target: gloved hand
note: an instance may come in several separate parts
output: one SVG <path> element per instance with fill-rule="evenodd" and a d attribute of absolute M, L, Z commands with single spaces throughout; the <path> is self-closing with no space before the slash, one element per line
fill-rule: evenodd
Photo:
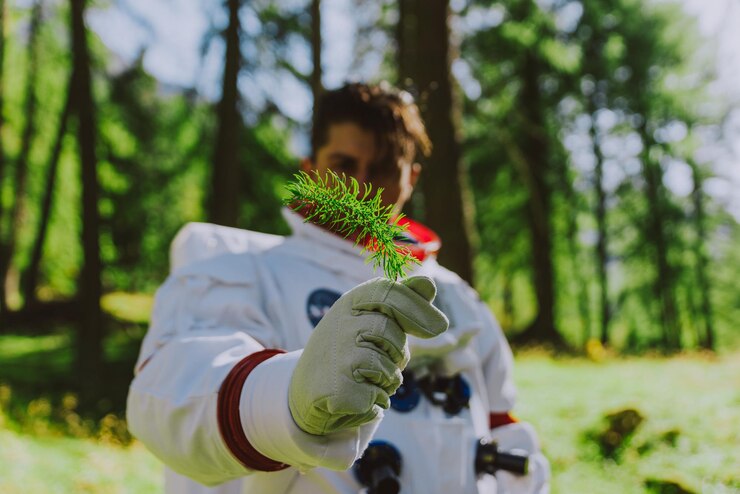
<path fill-rule="evenodd" d="M 294 370 L 289 389 L 289 405 L 292 416 L 298 426 L 307 433 L 321 435 L 359 426 L 371 421 L 390 405 L 390 397 L 402 383 L 402 372 L 409 360 L 409 352 L 406 340 L 406 333 L 423 338 L 431 338 L 444 332 L 448 326 L 448 320 L 444 314 L 431 304 L 436 294 L 436 287 L 431 279 L 424 277 L 412 277 L 399 283 L 383 278 L 377 278 L 359 285 L 342 296 L 323 317 L 312 334 Z"/>
<path fill-rule="evenodd" d="M 422 375 L 429 372 L 442 376 L 451 376 L 471 369 L 479 364 L 479 359 L 471 343 L 486 325 L 481 316 L 481 304 L 476 293 L 464 283 L 442 282 L 437 284 L 437 293 L 442 299 L 443 305 L 437 304 L 449 319 L 449 328 L 444 334 L 437 338 L 429 340 L 424 340 L 411 336 L 408 341 L 412 357 L 408 367 L 418 375 Z"/>
<path fill-rule="evenodd" d="M 517 475 L 501 469 L 495 473 L 498 486 L 497 492 L 503 494 L 515 493 L 536 494 L 549 494 L 550 467 L 549 462 L 541 452 L 538 437 L 533 427 L 528 422 L 518 422 L 494 428 L 491 432 L 491 440 L 496 442 L 501 450 L 507 451 L 518 450 L 526 452 L 529 456 L 528 475 Z"/>

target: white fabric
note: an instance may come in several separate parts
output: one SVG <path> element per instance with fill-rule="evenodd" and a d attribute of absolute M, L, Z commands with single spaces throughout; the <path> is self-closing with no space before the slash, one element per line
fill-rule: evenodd
<path fill-rule="evenodd" d="M 549 494 L 550 467 L 548 461 L 541 453 L 536 433 L 530 424 L 520 422 L 498 427 L 491 432 L 491 439 L 498 444 L 499 449 L 507 451 L 520 450 L 529 454 L 528 476 L 520 476 L 504 471 L 497 472 L 496 477 L 498 481 L 498 494 L 509 494 L 526 493 Z"/>
<path fill-rule="evenodd" d="M 132 432 L 174 471 L 167 474 L 167 494 L 233 494 L 240 483 L 242 493 L 350 494 L 361 490 L 350 471 L 338 472 L 316 467 L 301 475 L 295 467 L 276 473 L 248 472 L 229 452 L 219 436 L 214 407 L 221 382 L 236 362 L 261 348 L 282 348 L 291 353 L 304 347 L 313 329 L 312 319 L 328 308 L 312 302 L 317 293 L 341 294 L 377 275 L 354 244 L 313 225 L 304 223 L 299 216 L 286 210 L 285 215 L 294 235 L 268 246 L 240 252 L 240 242 L 217 244 L 228 247 L 206 254 L 191 249 L 202 240 L 181 236 L 173 252 L 176 269 L 157 293 L 151 327 L 144 341 L 128 400 L 128 419 Z M 510 350 L 493 316 L 470 288 L 456 276 L 429 259 L 413 270 L 413 274 L 430 276 L 437 282 L 439 307 L 453 318 L 451 330 L 456 340 L 441 342 L 436 350 L 439 367 L 462 371 L 473 392 L 470 407 L 452 419 L 424 400 L 414 411 L 405 414 L 388 409 L 373 437 L 389 440 L 401 450 L 404 459 L 402 493 L 428 493 L 495 494 L 496 482 L 490 475 L 475 479 L 472 461 L 474 440 L 488 436 L 488 412 L 511 410 L 514 400 Z M 349 464 L 354 451 L 361 450 L 372 432 L 363 431 L 351 438 L 333 438 L 325 450 L 290 429 L 295 426 L 281 397 L 292 355 L 267 359 L 248 377 L 242 397 L 241 418 L 246 433 L 257 450 L 270 457 L 306 468 L 327 461 Z M 207 489 L 178 474 L 185 474 L 205 485 L 238 480 Z M 208 226 L 208 236 L 223 227 Z M 521 494 L 546 491 L 506 491 Z"/>
<path fill-rule="evenodd" d="M 196 261 L 211 258 L 221 254 L 234 253 L 256 252 L 270 248 L 283 242 L 284 238 L 280 236 L 228 227 L 207 223 L 191 222 L 182 227 L 171 243 L 170 256 L 170 268 L 172 272 L 187 264 L 191 264 Z"/>
<path fill-rule="evenodd" d="M 221 383 L 233 366 L 245 356 L 261 348 L 254 340 L 244 333 L 222 329 L 206 332 L 195 330 L 186 337 L 168 342 L 144 367 L 131 385 L 127 406 L 128 429 L 144 442 L 155 455 L 177 472 L 188 475 L 205 485 L 212 485 L 243 476 L 247 471 L 230 453 L 221 439 L 216 420 L 217 393 Z"/>
<path fill-rule="evenodd" d="M 380 418 L 357 429 L 320 436 L 305 433 L 294 423 L 287 405 L 289 384 L 295 368 L 302 351 L 295 351 L 273 357 L 255 368 L 246 381 L 241 398 L 240 412 L 246 435 L 254 447 L 265 456 L 274 460 L 292 465 L 303 471 L 319 466 L 336 470 L 347 470 L 366 448 L 379 424 Z M 277 422 L 284 427 L 274 427 Z"/>

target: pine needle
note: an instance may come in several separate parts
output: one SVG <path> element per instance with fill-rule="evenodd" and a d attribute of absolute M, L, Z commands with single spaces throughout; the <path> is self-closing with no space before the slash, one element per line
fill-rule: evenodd
<path fill-rule="evenodd" d="M 372 186 L 368 184 L 361 185 L 352 176 L 348 182 L 345 176 L 328 171 L 325 178 L 314 172 L 313 177 L 303 171 L 295 175 L 295 180 L 287 185 L 290 196 L 283 202 L 296 212 L 303 212 L 306 221 L 324 226 L 346 238 L 355 235 L 355 245 L 362 243 L 363 251 L 372 251 L 372 255 L 368 257 L 367 262 L 372 262 L 374 268 L 382 267 L 386 277 L 394 281 L 406 275 L 405 270 L 410 263 L 420 264 L 411 254 L 408 248 L 397 246 L 393 241 L 408 228 L 397 223 L 404 215 L 399 215 L 393 218 L 393 205 L 383 206 L 381 202 L 382 187 L 371 198 Z"/>

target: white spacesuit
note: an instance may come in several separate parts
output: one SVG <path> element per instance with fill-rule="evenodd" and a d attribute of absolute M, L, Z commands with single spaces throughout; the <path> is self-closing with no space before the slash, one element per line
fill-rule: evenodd
<path fill-rule="evenodd" d="M 209 493 L 228 494 L 264 493 L 343 494 L 363 492 L 351 466 L 372 439 L 393 444 L 402 457 L 401 493 L 539 494 L 548 492 L 549 464 L 541 454 L 532 428 L 511 418 L 515 392 L 511 376 L 512 352 L 495 320 L 473 290 L 458 277 L 437 264 L 432 252 L 438 247 L 433 234 L 413 223 L 409 241 L 421 263 L 409 274 L 429 276 L 439 289 L 435 303 L 450 319 L 449 331 L 427 341 L 408 336 L 412 359 L 408 368 L 421 375 L 430 370 L 449 376 L 460 375 L 470 403 L 454 415 L 420 393 L 403 403 L 394 402 L 381 418 L 356 429 L 320 436 L 305 433 L 293 422 L 287 401 L 288 388 L 295 365 L 316 324 L 341 294 L 377 275 L 353 243 L 310 223 L 288 209 L 283 212 L 294 233 L 286 238 L 201 224 L 186 225 L 173 243 L 171 275 L 157 293 L 151 327 L 143 343 L 129 395 L 127 412 L 130 431 L 167 465 L 166 488 L 168 493 L 189 494 Z M 493 476 L 474 472 L 476 445 L 480 439 L 495 440 L 503 451 L 515 448 L 531 453 L 529 475 L 521 476 L 502 471 Z"/>

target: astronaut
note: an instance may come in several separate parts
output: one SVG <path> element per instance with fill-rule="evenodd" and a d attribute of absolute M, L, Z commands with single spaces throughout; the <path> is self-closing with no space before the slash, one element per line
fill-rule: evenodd
<path fill-rule="evenodd" d="M 549 464 L 541 453 L 533 427 L 511 415 L 515 397 L 510 349 L 494 317 L 469 285 L 435 261 L 441 240 L 425 226 L 408 219 L 404 243 L 420 263 L 400 282 L 378 277 L 359 246 L 285 208 L 283 214 L 293 234 L 281 237 L 205 224 L 187 224 L 172 243 L 172 273 L 157 292 L 151 325 L 143 343 L 128 396 L 127 417 L 130 431 L 166 464 L 166 493 L 211 494 L 350 494 L 365 490 L 352 467 L 372 440 L 392 444 L 403 459 L 399 477 L 401 493 L 538 494 L 549 492 Z M 312 131 L 312 155 L 301 162 L 301 169 L 321 173 L 331 170 L 383 188 L 382 201 L 399 209 L 409 199 L 422 167 L 414 161 L 417 151 L 428 152 L 430 146 L 418 110 L 408 95 L 387 87 L 352 83 L 322 95 Z M 529 473 L 520 475 L 501 470 L 493 474 L 476 472 L 476 447 L 480 441 L 495 441 L 500 449 L 525 451 L 529 456 Z M 464 399 L 456 406 L 417 383 L 454 382 Z"/>

